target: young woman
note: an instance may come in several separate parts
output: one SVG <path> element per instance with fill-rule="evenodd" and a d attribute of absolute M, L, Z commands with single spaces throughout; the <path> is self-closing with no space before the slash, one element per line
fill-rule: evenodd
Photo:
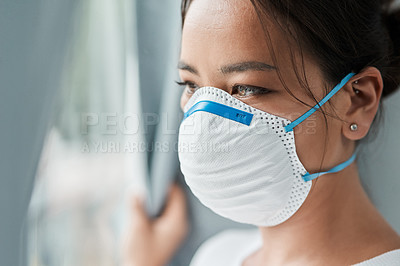
<path fill-rule="evenodd" d="M 358 144 L 374 126 L 382 99 L 396 90 L 400 82 L 400 11 L 391 12 L 391 2 L 375 0 L 326 0 L 304 1 L 261 0 L 184 0 L 182 5 L 183 27 L 179 71 L 184 87 L 181 103 L 185 116 L 180 128 L 179 138 L 181 170 L 189 187 L 202 203 L 217 213 L 232 220 L 259 226 L 258 234 L 233 231 L 221 234 L 204 243 L 193 259 L 192 265 L 354 265 L 400 265 L 400 238 L 371 203 L 361 185 L 355 158 Z M 128 251 L 132 265 L 163 265 L 168 261 L 184 237 L 188 227 L 186 222 L 184 196 L 177 187 L 173 187 L 166 209 L 160 218 L 150 222 L 139 203 L 135 203 L 132 239 Z"/>

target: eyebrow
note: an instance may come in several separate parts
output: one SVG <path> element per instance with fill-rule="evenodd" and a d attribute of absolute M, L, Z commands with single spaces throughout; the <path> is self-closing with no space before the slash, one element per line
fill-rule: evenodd
<path fill-rule="evenodd" d="M 219 71 L 223 74 L 228 74 L 236 72 L 255 71 L 269 71 L 278 69 L 276 67 L 266 63 L 255 61 L 246 61 L 248 62 L 243 62 L 232 64 L 226 65 L 220 68 Z M 192 66 L 182 61 L 179 61 L 178 65 L 178 69 L 185 70 L 197 75 L 198 75 L 198 71 Z"/>
<path fill-rule="evenodd" d="M 255 71 L 267 71 L 274 70 L 278 69 L 274 66 L 270 65 L 266 63 L 255 61 L 250 61 L 246 62 L 243 62 L 227 65 L 220 68 L 220 72 L 224 74 L 228 74 L 236 72 Z"/>
<path fill-rule="evenodd" d="M 178 64 L 178 69 L 183 70 L 189 71 L 191 73 L 198 75 L 198 71 L 193 67 L 186 63 L 182 61 L 179 61 Z"/>

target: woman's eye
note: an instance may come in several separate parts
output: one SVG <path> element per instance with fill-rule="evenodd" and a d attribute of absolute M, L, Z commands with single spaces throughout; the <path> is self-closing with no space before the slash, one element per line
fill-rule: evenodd
<path fill-rule="evenodd" d="M 232 89 L 232 94 L 237 94 L 242 97 L 250 96 L 252 95 L 265 94 L 271 92 L 271 91 L 265 88 L 257 87 L 253 86 L 239 85 L 234 85 Z"/>
<path fill-rule="evenodd" d="M 190 94 L 192 94 L 200 87 L 195 84 L 195 83 L 187 81 L 182 82 L 180 81 L 176 81 L 177 84 L 182 87 L 185 87 L 186 92 Z"/>
<path fill-rule="evenodd" d="M 265 88 L 254 86 L 250 86 L 237 84 L 232 87 L 232 94 L 237 94 L 242 97 L 245 97 L 253 95 L 266 94 L 272 91 L 269 91 L 271 90 Z M 199 86 L 192 82 L 188 81 L 176 81 L 176 82 L 179 86 L 184 87 L 187 93 L 189 94 L 193 94 L 199 87 Z"/>

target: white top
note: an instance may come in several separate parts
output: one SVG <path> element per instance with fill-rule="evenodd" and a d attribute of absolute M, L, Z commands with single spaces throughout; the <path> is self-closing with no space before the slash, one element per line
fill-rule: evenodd
<path fill-rule="evenodd" d="M 212 237 L 202 244 L 195 254 L 191 262 L 190 266 L 242 266 L 243 260 L 262 246 L 262 240 L 258 229 L 250 229 L 245 230 L 241 229 L 228 229 Z M 390 251 L 365 261 L 356 264 L 353 266 L 396 266 L 400 265 L 400 249 Z"/>

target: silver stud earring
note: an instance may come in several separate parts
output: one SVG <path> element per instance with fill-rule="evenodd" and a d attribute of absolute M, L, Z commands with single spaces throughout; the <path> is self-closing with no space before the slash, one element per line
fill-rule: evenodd
<path fill-rule="evenodd" d="M 354 88 L 353 89 L 355 93 L 355 94 L 359 94 L 360 92 L 358 89 Z M 357 80 L 352 83 L 357 84 L 358 84 L 359 81 Z"/>
<path fill-rule="evenodd" d="M 358 125 L 354 123 L 350 125 L 350 130 L 352 131 L 356 131 L 358 129 Z"/>

